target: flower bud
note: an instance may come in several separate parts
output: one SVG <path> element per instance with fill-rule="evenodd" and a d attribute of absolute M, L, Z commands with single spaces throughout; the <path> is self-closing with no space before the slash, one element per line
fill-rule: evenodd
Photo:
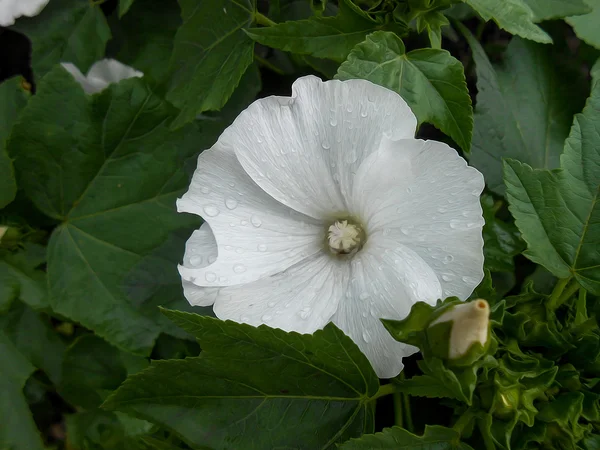
<path fill-rule="evenodd" d="M 483 298 L 470 302 L 452 306 L 430 323 L 427 332 L 431 345 L 437 347 L 436 355 L 450 360 L 461 360 L 468 355 L 469 351 L 474 344 L 479 343 L 484 350 L 489 340 L 489 319 L 490 311 L 489 304 Z M 465 363 L 470 363 L 481 356 L 481 351 L 476 355 L 471 355 Z"/>

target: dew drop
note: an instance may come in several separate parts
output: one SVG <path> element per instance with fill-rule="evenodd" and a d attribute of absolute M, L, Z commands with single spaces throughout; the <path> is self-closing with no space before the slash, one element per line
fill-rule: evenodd
<path fill-rule="evenodd" d="M 328 141 L 323 141 L 321 145 L 324 150 L 329 150 L 331 147 Z"/>
<path fill-rule="evenodd" d="M 268 322 L 272 320 L 272 316 L 267 314 L 266 314 L 262 316 L 261 319 L 264 323 Z"/>
<path fill-rule="evenodd" d="M 358 157 L 357 151 L 354 149 L 352 149 L 346 153 L 346 162 L 350 164 L 351 164 L 357 161 Z"/>
<path fill-rule="evenodd" d="M 233 249 L 233 247 L 229 245 L 225 245 L 227 246 L 224 246 L 224 249 L 227 251 L 232 251 Z"/>
<path fill-rule="evenodd" d="M 365 311 L 363 311 L 362 314 L 363 317 L 366 318 L 368 317 L 368 313 Z"/>
<path fill-rule="evenodd" d="M 244 252 L 244 249 L 240 247 L 239 247 L 235 249 L 236 253 L 241 254 Z"/>
<path fill-rule="evenodd" d="M 239 274 L 244 272 L 246 271 L 246 267 L 243 265 L 241 264 L 237 264 L 233 266 L 233 270 L 234 272 Z"/>
<path fill-rule="evenodd" d="M 330 121 L 330 125 L 333 127 L 337 126 L 337 120 L 334 116 Z"/>
<path fill-rule="evenodd" d="M 364 292 L 360 294 L 359 297 L 360 300 L 365 300 L 369 298 L 371 296 L 368 293 Z"/>
<path fill-rule="evenodd" d="M 209 217 L 213 217 L 218 216 L 220 212 L 218 208 L 210 206 L 206 206 L 208 207 L 204 207 L 204 211 Z"/>
<path fill-rule="evenodd" d="M 201 186 L 201 192 L 204 194 L 208 194 L 210 193 L 210 189 L 207 187 L 203 186 L 202 188 Z"/>
<path fill-rule="evenodd" d="M 311 312 L 312 311 L 310 307 L 304 307 L 299 313 L 300 318 L 305 319 L 306 319 L 310 316 Z"/>
<path fill-rule="evenodd" d="M 203 257 L 200 255 L 195 255 L 197 256 L 192 256 L 190 259 L 190 264 L 193 266 L 197 266 L 201 265 L 203 261 Z"/>
<path fill-rule="evenodd" d="M 368 116 L 368 112 L 365 110 L 363 110 L 360 115 L 362 116 L 360 117 L 366 118 Z"/>
<path fill-rule="evenodd" d="M 455 229 L 459 228 L 461 222 L 455 219 L 452 219 L 450 222 L 450 227 L 453 229 Z"/>
<path fill-rule="evenodd" d="M 228 185 L 233 188 L 235 187 L 235 182 L 229 182 Z"/>
<path fill-rule="evenodd" d="M 451 263 L 454 259 L 455 258 L 451 255 L 447 255 L 446 257 L 445 255 L 443 262 L 446 264 Z"/>
<path fill-rule="evenodd" d="M 207 259 L 207 260 L 209 264 L 213 264 L 216 260 L 217 259 L 217 255 L 210 255 Z"/>
<path fill-rule="evenodd" d="M 442 277 L 443 281 L 444 281 L 448 282 L 452 280 L 452 277 L 451 276 L 447 274 L 443 274 Z"/>
<path fill-rule="evenodd" d="M 476 285 L 478 282 L 478 280 L 472 277 L 467 276 L 463 276 L 462 279 L 462 281 L 469 284 Z"/>
<path fill-rule="evenodd" d="M 371 337 L 369 333 L 367 331 L 363 331 L 362 336 L 363 339 L 365 343 L 369 343 L 371 341 Z"/>
<path fill-rule="evenodd" d="M 225 200 L 225 204 L 228 209 L 232 210 L 236 208 L 238 204 L 237 200 L 236 200 L 232 198 L 228 198 Z"/>
<path fill-rule="evenodd" d="M 258 216 L 254 215 L 252 215 L 251 218 L 251 222 L 254 227 L 258 228 L 262 225 L 262 221 Z"/>
<path fill-rule="evenodd" d="M 409 230 L 406 228 L 400 228 L 400 230 L 404 235 L 408 235 L 409 234 Z"/>
<path fill-rule="evenodd" d="M 274 301 L 269 301 L 267 304 L 268 307 L 271 308 L 275 306 L 276 304 L 276 302 Z"/>
<path fill-rule="evenodd" d="M 259 244 L 257 247 L 257 248 L 259 252 L 263 252 L 267 251 L 267 246 L 264 244 Z"/>
<path fill-rule="evenodd" d="M 217 277 L 215 273 L 211 272 L 207 272 L 205 275 L 205 277 L 206 281 L 211 282 L 212 282 L 216 281 Z"/>
<path fill-rule="evenodd" d="M 247 316 L 242 316 L 244 315 L 240 316 L 240 322 L 245 323 L 249 322 L 250 318 Z"/>
<path fill-rule="evenodd" d="M 412 189 L 411 187 L 407 187 L 406 190 L 406 192 L 410 194 L 411 192 L 412 194 Z"/>

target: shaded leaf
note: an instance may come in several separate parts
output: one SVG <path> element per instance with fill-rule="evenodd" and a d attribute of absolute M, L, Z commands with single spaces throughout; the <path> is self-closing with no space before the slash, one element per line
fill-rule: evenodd
<path fill-rule="evenodd" d="M 125 15 L 129 10 L 133 4 L 135 0 L 119 0 L 119 17 L 121 17 Z"/>
<path fill-rule="evenodd" d="M 41 264 L 45 262 L 45 248 L 30 243 L 21 250 L 16 252 L 0 251 L 0 312 L 7 311 L 13 300 L 17 299 L 21 300 L 34 309 L 46 309 L 48 305 L 46 278 L 44 273 L 40 270 L 36 270 Z"/>
<path fill-rule="evenodd" d="M 570 135 L 565 144 L 565 150 L 561 158 L 561 169 L 553 171 L 535 170 L 528 165 L 515 160 L 504 160 L 504 174 L 511 211 L 528 247 L 524 254 L 533 261 L 545 267 L 557 277 L 564 278 L 574 276 L 583 287 L 596 294 L 600 292 L 600 208 L 598 200 L 600 193 L 600 83 L 596 83 L 582 113 L 576 116 Z M 598 70 L 600 63 L 596 65 L 594 70 Z"/>
<path fill-rule="evenodd" d="M 569 16 L 583 15 L 591 12 L 592 8 L 587 4 L 585 0 L 524 0 L 533 12 L 533 20 L 536 22 L 540 22 L 546 20 L 562 18 Z"/>
<path fill-rule="evenodd" d="M 332 324 L 311 335 L 301 335 L 263 326 L 256 327 L 175 311 L 165 311 L 168 317 L 197 337 L 203 350 L 200 357 L 182 360 L 154 361 L 150 368 L 128 379 L 104 404 L 104 408 L 120 410 L 163 426 L 177 433 L 193 446 L 209 446 L 216 449 L 231 448 L 232 442 L 238 448 L 257 449 L 298 446 L 309 449 L 328 448 L 334 444 L 373 430 L 373 407 L 367 400 L 377 392 L 378 380 L 368 361 L 351 340 Z"/>
<path fill-rule="evenodd" d="M 385 428 L 382 432 L 371 435 L 364 435 L 359 438 L 350 440 L 339 447 L 342 450 L 360 450 L 383 449 L 397 450 L 402 449 L 441 450 L 449 450 L 453 449 L 462 450 L 467 450 L 473 448 L 465 443 L 460 442 L 460 434 L 455 430 L 436 425 L 426 425 L 423 436 L 417 436 L 400 427 Z"/>
<path fill-rule="evenodd" d="M 527 39 L 542 43 L 551 43 L 552 41 L 549 35 L 538 26 L 533 23 L 534 14 L 523 0 L 505 0 L 501 1 L 493 0 L 463 0 L 480 14 L 485 21 L 493 19 L 497 23 L 499 27 L 511 33 Z"/>
<path fill-rule="evenodd" d="M 551 47 L 537 44 L 513 37 L 507 48 L 503 66 L 492 66 L 481 46 L 468 30 L 459 24 L 459 28 L 468 40 L 476 66 L 478 95 L 475 111 L 475 124 L 470 162 L 484 174 L 487 186 L 496 193 L 503 194 L 505 189 L 502 177 L 502 158 L 515 158 L 536 168 L 555 168 L 559 166 L 560 155 L 571 125 L 572 117 L 581 107 L 577 89 L 573 93 L 572 84 L 573 76 L 564 73 L 557 67 Z"/>
<path fill-rule="evenodd" d="M 248 27 L 253 19 L 253 3 L 249 0 L 225 0 L 221 2 L 189 0 L 179 0 L 182 12 L 183 23 L 176 34 L 171 61 L 171 73 L 167 99 L 182 110 L 173 123 L 172 127 L 179 127 L 195 119 L 196 115 L 208 110 L 218 110 L 227 102 L 246 70 L 253 60 L 253 42 L 242 30 Z"/>
<path fill-rule="evenodd" d="M 585 0 L 588 5 L 592 10 L 592 11 L 584 15 L 578 15 L 566 18 L 566 22 L 570 24 L 578 37 L 587 43 L 597 48 L 600 48 L 600 31 L 598 24 L 600 21 L 600 0 Z"/>
<path fill-rule="evenodd" d="M 459 146 L 466 152 L 470 150 L 473 123 L 471 102 L 466 85 L 463 65 L 445 50 L 427 49 L 419 49 L 406 53 L 404 44 L 394 33 L 378 31 L 368 36 L 364 42 L 356 46 L 338 70 L 337 78 L 342 79 L 363 78 L 398 92 L 407 102 L 417 117 L 419 123 L 429 122 L 454 139 Z"/>

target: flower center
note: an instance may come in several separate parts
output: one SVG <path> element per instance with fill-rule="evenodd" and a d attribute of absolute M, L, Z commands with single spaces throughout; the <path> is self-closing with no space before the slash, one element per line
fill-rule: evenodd
<path fill-rule="evenodd" d="M 346 219 L 335 221 L 328 229 L 327 239 L 330 251 L 337 255 L 351 255 L 357 252 L 364 244 L 365 238 L 365 234 L 361 226 Z"/>

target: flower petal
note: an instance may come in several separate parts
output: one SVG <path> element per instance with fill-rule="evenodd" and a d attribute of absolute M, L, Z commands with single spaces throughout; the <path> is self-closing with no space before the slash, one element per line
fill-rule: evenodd
<path fill-rule="evenodd" d="M 218 253 L 218 247 L 213 233 L 209 226 L 206 222 L 201 225 L 200 230 L 195 230 L 186 243 L 183 264 L 186 267 L 199 268 L 205 267 L 211 264 L 216 260 Z M 215 301 L 219 288 L 213 287 L 203 287 L 197 286 L 190 281 L 182 280 L 184 295 L 190 304 L 194 306 L 211 306 Z"/>
<path fill-rule="evenodd" d="M 399 245 L 382 232 L 377 232 L 370 236 L 365 246 L 351 261 L 350 285 L 346 296 L 340 304 L 332 319 L 336 325 L 352 338 L 369 360 L 380 378 L 393 378 L 403 369 L 402 358 L 419 351 L 415 347 L 395 341 L 380 322 L 381 318 L 401 320 L 407 316 L 413 304 L 419 301 L 425 301 L 433 305 L 441 295 L 441 286 L 433 270 L 414 252 L 405 246 Z"/>
<path fill-rule="evenodd" d="M 220 289 L 214 307 L 215 315 L 224 320 L 228 319 L 257 326 L 263 324 L 288 331 L 295 331 L 301 333 L 311 333 L 324 327 L 336 310 L 348 284 L 349 266 L 333 259 L 330 255 L 322 252 L 310 257 L 281 273 L 243 286 L 233 286 Z"/>
<path fill-rule="evenodd" d="M 112 83 L 117 83 L 121 80 L 136 77 L 142 77 L 143 73 L 121 63 L 113 59 L 104 59 L 94 63 L 85 77 L 78 68 L 73 63 L 62 63 L 62 65 L 75 79 L 82 87 L 87 94 L 94 94 L 100 92 L 106 88 Z"/>
<path fill-rule="evenodd" d="M 351 207 L 352 212 L 365 220 L 368 233 L 385 230 L 392 233 L 395 241 L 412 249 L 435 271 L 442 285 L 443 297 L 456 296 L 465 300 L 483 278 L 483 246 L 482 229 L 484 222 L 479 198 L 484 186 L 483 176 L 473 168 L 450 147 L 440 142 L 411 139 L 412 140 L 385 141 L 379 150 L 365 161 L 356 174 L 353 197 L 355 201 Z"/>
<path fill-rule="evenodd" d="M 13 25 L 16 19 L 23 16 L 33 17 L 40 13 L 49 2 L 49 0 L 0 0 L 0 26 L 5 27 Z"/>
<path fill-rule="evenodd" d="M 315 218 L 326 218 L 346 210 L 346 195 L 352 192 L 353 175 L 366 157 L 377 150 L 383 136 L 388 135 L 396 139 L 414 137 L 417 121 L 406 102 L 394 92 L 364 80 L 332 81 L 323 82 L 314 75 L 297 79 L 293 86 L 292 97 L 267 97 L 251 104 L 221 136 L 219 142 L 225 147 L 234 149 L 241 164 L 254 181 L 273 197 L 291 208 Z"/>
<path fill-rule="evenodd" d="M 182 278 L 199 286 L 226 286 L 251 282 L 282 271 L 322 249 L 324 228 L 321 223 L 294 211 L 271 198 L 255 184 L 245 172 L 237 160 L 233 151 L 222 149 L 217 143 L 213 148 L 202 153 L 198 159 L 198 165 L 188 191 L 177 203 L 178 211 L 201 215 L 210 226 L 217 242 L 218 254 L 216 261 L 208 266 L 198 267 L 184 263 L 179 269 Z"/>

